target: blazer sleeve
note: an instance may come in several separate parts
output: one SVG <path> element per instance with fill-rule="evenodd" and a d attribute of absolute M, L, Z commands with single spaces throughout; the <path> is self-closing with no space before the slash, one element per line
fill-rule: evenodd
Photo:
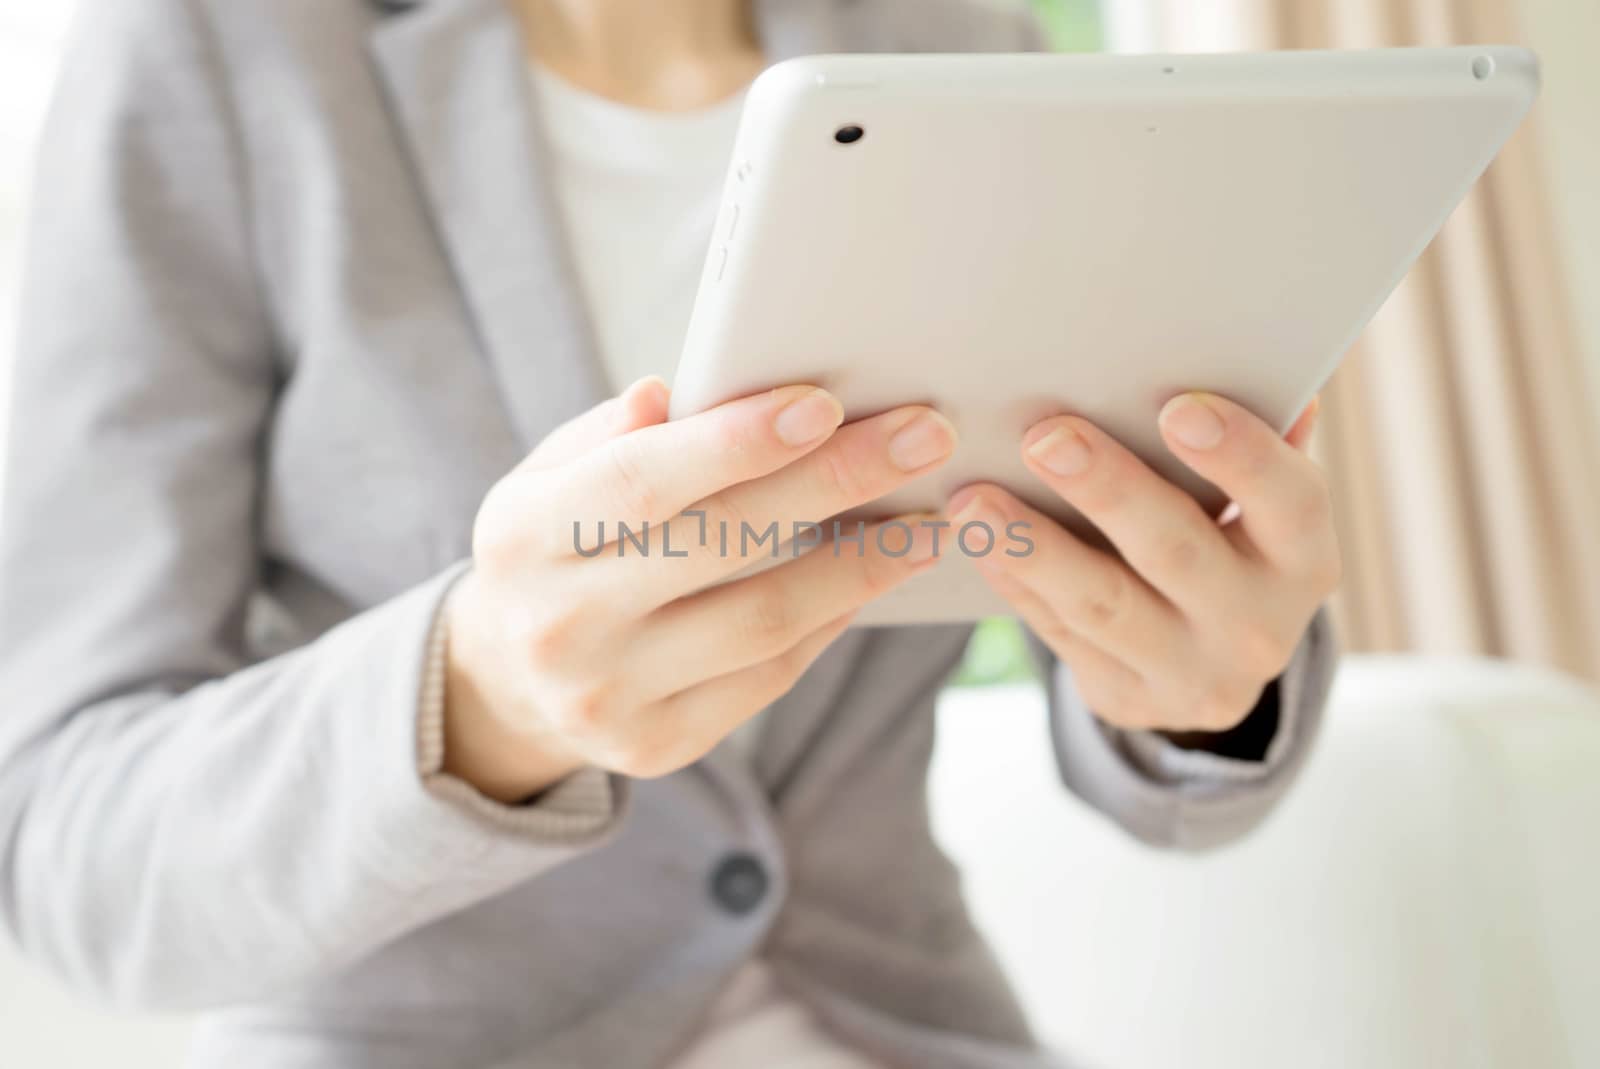
<path fill-rule="evenodd" d="M 247 665 L 243 619 L 263 568 L 255 504 L 276 388 L 272 328 L 259 299 L 246 217 L 248 192 L 225 79 L 202 17 L 184 0 L 122 0 L 85 7 L 42 144 L 25 268 L 0 537 L 0 923 L 25 953 L 88 994 L 119 1004 L 181 1009 L 255 998 L 343 964 L 425 922 L 497 893 L 600 842 L 615 822 L 616 804 L 596 819 L 528 825 L 448 798 L 418 772 L 418 711 L 435 611 L 453 575 L 441 575 L 286 655 Z"/>
<path fill-rule="evenodd" d="M 1157 847 L 1200 850 L 1221 846 L 1241 838 L 1268 815 L 1298 775 L 1317 736 L 1338 656 L 1326 610 L 1317 613 L 1283 674 L 1267 688 L 1260 703 L 1237 732 L 1249 740 L 1247 755 L 1185 750 L 1156 733 L 1115 728 L 1096 717 L 1074 687 L 1071 671 L 1030 635 L 1030 642 L 1044 666 L 1056 763 L 1066 787 L 1143 842 Z"/>
<path fill-rule="evenodd" d="M 1032 635 L 1029 642 L 1044 671 L 1050 707 L 1052 741 L 1064 785 L 1143 842 L 1160 847 L 1201 850 L 1235 841 L 1262 821 L 1294 780 L 1317 733 L 1337 657 L 1326 613 L 1317 614 L 1285 673 L 1266 690 L 1262 702 L 1242 727 L 1260 743 L 1259 752 L 1246 757 L 1186 750 L 1154 733 L 1119 730 L 1096 718 L 1076 690 L 1070 670 Z M 1045 51 L 1051 46 L 1035 13 L 1024 4 L 1014 17 L 1019 51 Z"/>

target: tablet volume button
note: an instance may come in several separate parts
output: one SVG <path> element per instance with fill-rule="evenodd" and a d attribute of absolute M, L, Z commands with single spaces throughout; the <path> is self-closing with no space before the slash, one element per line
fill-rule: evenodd
<path fill-rule="evenodd" d="M 726 240 L 731 241 L 737 231 L 740 219 L 740 207 L 737 203 L 731 206 L 729 218 L 726 233 Z"/>
<path fill-rule="evenodd" d="M 720 246 L 715 253 L 716 260 L 715 277 L 715 281 L 720 282 L 726 269 L 729 254 L 726 246 Z"/>

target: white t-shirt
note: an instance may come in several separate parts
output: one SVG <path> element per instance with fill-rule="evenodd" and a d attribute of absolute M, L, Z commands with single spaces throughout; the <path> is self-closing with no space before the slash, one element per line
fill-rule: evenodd
<path fill-rule="evenodd" d="M 532 71 L 552 157 L 549 168 L 605 370 L 614 391 L 652 373 L 670 380 L 677 363 L 695 297 L 742 106 L 742 95 L 693 112 L 659 112 L 629 107 L 584 91 L 536 65 Z M 783 990 L 762 961 L 745 963 L 722 993 L 695 1042 L 670 1069 L 875 1069 L 874 1063 L 847 1048 L 822 1029 L 806 1007 Z M 759 722 L 753 721 L 730 740 L 747 754 Z"/>
<path fill-rule="evenodd" d="M 623 105 L 583 90 L 536 65 L 534 77 L 552 155 L 551 170 L 575 265 L 596 333 L 600 357 L 614 392 L 647 375 L 657 374 L 670 381 L 678 361 L 712 231 L 722 185 L 743 102 L 743 93 L 706 108 L 687 112 L 650 111 Z"/>

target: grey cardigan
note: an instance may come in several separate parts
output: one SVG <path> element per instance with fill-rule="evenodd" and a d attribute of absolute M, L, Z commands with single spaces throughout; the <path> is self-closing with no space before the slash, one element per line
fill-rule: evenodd
<path fill-rule="evenodd" d="M 468 552 L 470 523 L 484 490 L 548 430 L 605 392 L 545 184 L 517 27 L 497 0 L 124 0 L 86 6 L 45 138 L 25 278 L 0 561 L 0 921 L 26 954 L 88 996 L 145 1008 L 209 1008 L 193 1064 L 222 1067 L 651 1067 L 683 1047 L 726 978 L 755 953 L 834 1030 L 887 1063 L 927 1068 L 1048 1065 L 963 905 L 958 874 L 931 839 L 924 796 L 935 696 L 967 638 L 959 627 L 851 632 L 767 716 L 753 763 L 720 750 L 679 774 L 505 810 L 418 769 L 420 692 L 435 606 Z M 1149 842 L 1183 847 L 1222 843 L 1254 825 L 1288 784 L 1313 735 L 1333 659 L 1320 619 L 1276 689 L 1278 730 L 1263 761 L 1234 761 L 1103 728 L 1076 699 L 1064 669 L 1052 665 L 1052 739 L 1066 786 Z M 1037 42 L 1030 21 L 994 0 L 773 0 L 756 6 L 770 56 L 832 50 L 1027 49 Z"/>

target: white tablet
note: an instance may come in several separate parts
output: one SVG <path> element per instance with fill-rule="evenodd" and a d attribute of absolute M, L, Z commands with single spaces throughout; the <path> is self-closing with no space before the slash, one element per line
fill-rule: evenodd
<path fill-rule="evenodd" d="M 976 479 L 998 482 L 1069 525 L 1085 522 L 1024 468 L 1020 437 L 1039 418 L 1069 411 L 1090 418 L 1214 510 L 1224 502 L 1165 451 L 1155 425 L 1161 404 L 1184 389 L 1214 390 L 1286 429 L 1522 119 L 1538 90 L 1537 57 L 1518 47 L 1177 56 L 861 55 L 808 57 L 774 65 L 750 89 L 717 226 L 673 390 L 674 417 L 784 383 L 816 383 L 837 394 L 852 419 L 906 403 L 929 402 L 953 419 L 962 439 L 946 467 L 863 511 L 864 516 L 940 508 L 952 491 Z M 1006 611 L 960 553 L 864 612 L 864 624 L 959 620 Z"/>

